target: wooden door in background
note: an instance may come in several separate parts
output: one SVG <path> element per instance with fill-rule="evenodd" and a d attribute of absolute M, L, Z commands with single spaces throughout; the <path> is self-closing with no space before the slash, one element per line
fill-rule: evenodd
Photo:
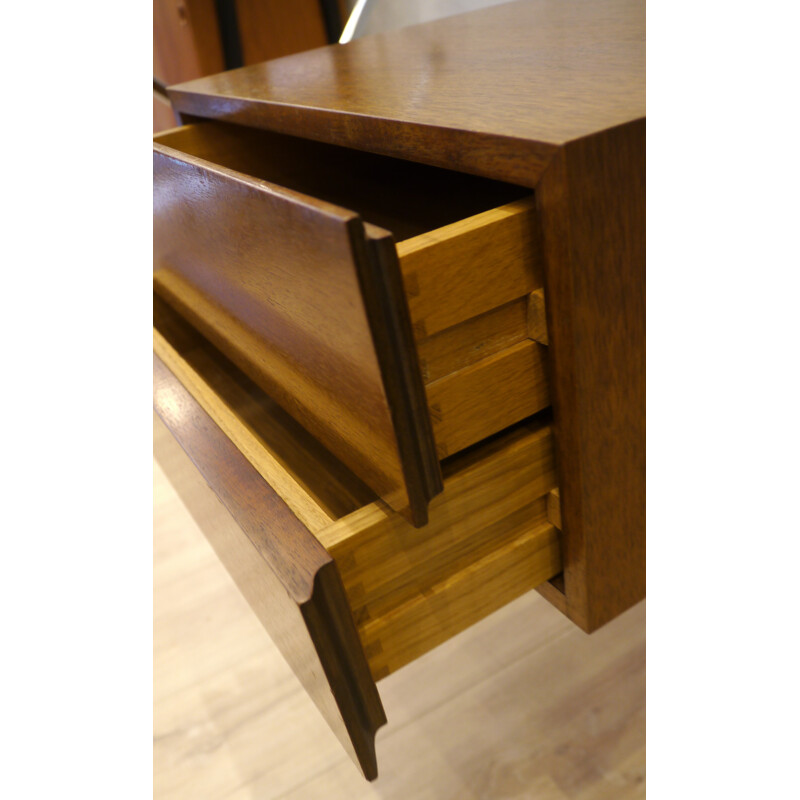
<path fill-rule="evenodd" d="M 153 74 L 156 79 L 167 85 L 190 80 L 223 71 L 225 64 L 214 0 L 153 0 Z"/>
<path fill-rule="evenodd" d="M 206 0 L 153 0 L 153 73 L 155 80 L 166 86 L 315 48 L 337 41 L 352 3 L 348 0 Z M 154 133 L 177 125 L 172 109 L 158 96 L 154 96 Z"/>
<path fill-rule="evenodd" d="M 244 0 L 236 0 L 235 5 L 244 66 L 323 46 L 329 43 L 321 3 L 317 0 Z"/>
<path fill-rule="evenodd" d="M 194 79 L 225 70 L 225 65 L 214 0 L 153 0 L 153 77 L 161 84 L 168 85 Z M 153 130 L 156 132 L 174 127 L 177 123 L 174 113 L 166 100 L 154 91 Z"/>

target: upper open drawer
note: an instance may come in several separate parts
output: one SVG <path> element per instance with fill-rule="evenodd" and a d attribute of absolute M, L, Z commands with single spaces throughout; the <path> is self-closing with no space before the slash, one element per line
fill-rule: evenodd
<path fill-rule="evenodd" d="M 272 133 L 210 122 L 176 129 L 156 137 L 154 145 L 154 279 L 157 291 L 207 335 L 218 347 L 389 504 L 417 526 L 426 523 L 428 502 L 443 488 L 439 461 L 549 405 L 544 347 L 531 339 L 528 296 L 542 287 L 541 264 L 532 197 L 520 187 Z"/>

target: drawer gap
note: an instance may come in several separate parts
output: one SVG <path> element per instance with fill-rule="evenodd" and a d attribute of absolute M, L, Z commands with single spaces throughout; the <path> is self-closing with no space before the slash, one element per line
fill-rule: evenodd
<path fill-rule="evenodd" d="M 172 130 L 155 137 L 154 141 L 189 155 L 357 212 L 365 221 L 391 231 L 399 242 L 530 195 L 530 189 L 461 173 L 268 131 L 209 121 Z"/>
<path fill-rule="evenodd" d="M 154 296 L 155 351 L 268 482 L 279 492 L 290 507 L 313 532 L 335 520 L 376 500 L 374 493 L 204 337 L 157 295 Z"/>

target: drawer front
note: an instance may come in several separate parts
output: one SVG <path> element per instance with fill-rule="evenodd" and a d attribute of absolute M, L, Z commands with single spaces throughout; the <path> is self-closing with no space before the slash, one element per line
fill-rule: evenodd
<path fill-rule="evenodd" d="M 358 215 L 154 144 L 154 279 L 158 291 L 176 305 L 297 419 L 393 507 L 418 525 L 425 524 L 428 500 L 441 489 L 441 478 L 394 247 L 388 234 L 371 228 L 369 237 Z"/>
<path fill-rule="evenodd" d="M 156 303 L 155 410 L 166 428 L 158 459 L 240 589 L 352 757 L 368 777 L 375 777 L 374 734 L 384 720 L 375 682 L 562 571 L 559 533 L 547 517 L 547 494 L 556 486 L 552 431 L 547 421 L 529 420 L 446 463 L 444 490 L 430 505 L 430 520 L 425 529 L 417 529 L 379 500 L 216 349 L 161 302 Z"/>
<path fill-rule="evenodd" d="M 368 667 L 336 567 L 329 554 L 158 358 L 154 357 L 154 404 L 157 425 L 164 425 L 156 456 L 229 573 L 348 753 L 370 780 L 377 776 L 374 741 L 376 731 L 386 720 L 380 699 Z"/>
<path fill-rule="evenodd" d="M 297 139 L 215 123 L 204 123 L 170 131 L 155 142 L 155 288 L 397 511 L 418 526 L 425 523 L 428 500 L 441 490 L 439 461 L 545 408 L 550 401 L 543 354 L 531 343 L 524 314 L 530 295 L 542 286 L 540 244 L 533 197 L 518 187 Z"/>

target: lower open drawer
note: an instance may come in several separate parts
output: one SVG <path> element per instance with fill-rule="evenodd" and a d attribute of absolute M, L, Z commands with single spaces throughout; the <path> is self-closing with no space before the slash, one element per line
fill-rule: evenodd
<path fill-rule="evenodd" d="M 547 521 L 547 495 L 555 486 L 552 434 L 548 420 L 530 419 L 444 462 L 444 492 L 431 502 L 429 523 L 422 529 L 413 527 L 380 500 L 193 329 L 156 300 L 154 342 L 154 398 L 158 460 L 250 604 L 351 756 L 370 780 L 377 775 L 373 736 L 386 719 L 375 682 L 561 571 L 559 531 Z"/>

